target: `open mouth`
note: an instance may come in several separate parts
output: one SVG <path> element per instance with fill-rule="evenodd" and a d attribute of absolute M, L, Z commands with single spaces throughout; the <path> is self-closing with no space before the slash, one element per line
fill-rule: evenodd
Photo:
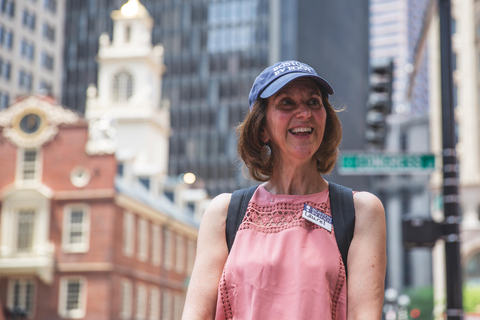
<path fill-rule="evenodd" d="M 290 129 L 289 132 L 295 135 L 308 135 L 312 133 L 313 132 L 313 128 L 311 127 L 298 127 L 296 128 Z"/>

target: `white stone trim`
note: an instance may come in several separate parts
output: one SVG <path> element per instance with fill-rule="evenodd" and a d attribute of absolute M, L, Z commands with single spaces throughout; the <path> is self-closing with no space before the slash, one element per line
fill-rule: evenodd
<path fill-rule="evenodd" d="M 82 203 L 77 204 L 69 204 L 64 207 L 63 214 L 62 246 L 63 251 L 68 252 L 77 253 L 86 252 L 89 250 L 90 232 L 90 208 L 88 204 Z M 71 238 L 70 238 L 73 225 L 71 223 L 71 215 L 74 209 L 80 209 L 83 213 L 81 228 L 82 237 L 82 241 L 79 243 L 71 243 Z"/>
<path fill-rule="evenodd" d="M 81 276 L 68 276 L 60 278 L 59 299 L 58 311 L 60 316 L 63 318 L 76 319 L 84 318 L 86 313 L 87 284 L 86 278 Z M 78 300 L 78 308 L 70 310 L 67 310 L 68 288 L 68 284 L 74 281 L 78 281 L 80 285 L 79 287 Z"/>

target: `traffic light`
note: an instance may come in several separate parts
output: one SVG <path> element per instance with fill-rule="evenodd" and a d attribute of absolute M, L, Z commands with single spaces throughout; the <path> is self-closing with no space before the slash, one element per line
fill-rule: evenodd
<path fill-rule="evenodd" d="M 373 147 L 380 149 L 384 148 L 386 133 L 386 116 L 391 113 L 392 104 L 393 78 L 393 61 L 389 61 L 388 63 L 380 63 L 371 66 L 371 72 L 369 81 L 370 85 L 370 92 L 367 104 L 366 121 L 366 130 L 365 137 L 368 144 Z"/>

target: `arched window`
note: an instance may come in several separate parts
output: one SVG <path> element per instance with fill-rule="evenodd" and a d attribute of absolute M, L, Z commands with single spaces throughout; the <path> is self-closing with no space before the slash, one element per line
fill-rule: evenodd
<path fill-rule="evenodd" d="M 128 43 L 130 42 L 131 38 L 131 26 L 129 25 L 128 24 L 125 28 L 125 42 Z"/>
<path fill-rule="evenodd" d="M 133 93 L 133 78 L 131 74 L 125 71 L 121 71 L 114 76 L 113 87 L 113 100 L 116 102 L 123 102 L 128 100 L 132 97 Z"/>
<path fill-rule="evenodd" d="M 467 263 L 466 274 L 466 283 L 475 284 L 480 285 L 480 251 L 479 251 L 472 257 L 471 257 Z"/>

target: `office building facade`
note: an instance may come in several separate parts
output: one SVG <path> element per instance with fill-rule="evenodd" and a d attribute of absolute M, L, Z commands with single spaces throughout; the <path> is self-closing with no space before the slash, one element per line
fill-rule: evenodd
<path fill-rule="evenodd" d="M 47 94 L 59 100 L 62 95 L 62 83 L 65 1 L 49 0 L 38 1 L 20 0 L 0 0 L 0 109 L 5 108 L 14 102 L 17 97 L 28 94 L 34 93 Z"/>

